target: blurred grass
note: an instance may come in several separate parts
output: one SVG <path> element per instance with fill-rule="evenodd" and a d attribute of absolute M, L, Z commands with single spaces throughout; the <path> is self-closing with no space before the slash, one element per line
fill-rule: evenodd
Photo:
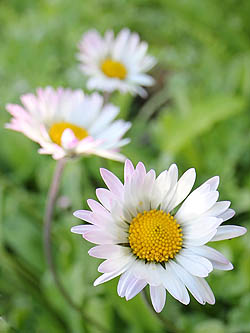
<path fill-rule="evenodd" d="M 237 214 L 232 223 L 248 226 L 250 215 L 250 142 L 250 1 L 182 0 L 119 0 L 74 0 L 0 0 L 0 143 L 0 316 L 0 332 L 40 333 L 47 332 L 99 332 L 95 327 L 84 325 L 78 316 L 70 309 L 56 289 L 43 259 L 42 240 L 42 219 L 46 196 L 55 163 L 50 157 L 37 155 L 37 145 L 20 134 L 3 129 L 3 125 L 9 118 L 4 109 L 7 102 L 19 102 L 19 95 L 30 91 L 34 92 L 36 87 L 49 85 L 56 86 L 84 87 L 85 81 L 79 70 L 75 55 L 77 51 L 76 45 L 84 31 L 93 27 L 102 32 L 109 28 L 119 31 L 124 25 L 140 33 L 141 37 L 149 42 L 151 52 L 160 60 L 153 72 L 158 84 L 149 91 L 149 99 L 145 101 L 127 96 L 115 95 L 112 100 L 121 106 L 122 117 L 133 121 L 133 126 L 129 133 L 133 142 L 122 151 L 135 162 L 143 160 L 149 168 L 153 167 L 159 172 L 168 167 L 172 161 L 177 161 L 181 172 L 194 165 L 198 172 L 197 186 L 207 178 L 217 174 L 221 177 L 220 191 L 222 199 L 230 199 Z M 69 198 L 69 207 L 57 207 L 53 232 L 54 249 L 58 268 L 64 284 L 74 299 L 92 316 L 102 323 L 109 332 L 139 333 L 166 332 L 165 328 L 147 309 L 139 296 L 128 302 L 116 295 L 117 279 L 95 288 L 91 284 L 97 276 L 98 261 L 86 255 L 91 245 L 69 232 L 71 226 L 78 223 L 72 215 L 72 211 L 86 206 L 86 198 L 95 197 L 95 188 L 103 185 L 98 170 L 101 165 L 110 168 L 122 178 L 122 164 L 93 157 L 67 164 L 60 194 Z M 198 333 L 250 333 L 250 312 L 250 240 L 248 235 L 239 239 L 215 244 L 235 264 L 235 270 L 230 272 L 213 272 L 208 279 L 216 296 L 216 305 L 203 307 L 193 300 L 187 308 L 169 297 L 162 315 L 174 321 L 182 332 Z"/>

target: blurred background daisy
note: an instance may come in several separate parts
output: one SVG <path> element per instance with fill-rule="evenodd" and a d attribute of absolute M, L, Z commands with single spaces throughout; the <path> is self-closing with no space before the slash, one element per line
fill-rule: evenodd
<path fill-rule="evenodd" d="M 157 174 L 169 167 L 172 162 L 177 163 L 180 174 L 194 166 L 197 171 L 197 186 L 213 175 L 220 175 L 220 200 L 230 200 L 237 215 L 227 223 L 250 227 L 250 98 L 250 47 L 249 43 L 250 25 L 250 3 L 246 0 L 240 2 L 208 0 L 199 1 L 151 0 L 142 1 L 88 0 L 40 0 L 2 0 L 0 4 L 0 32 L 1 40 L 0 63 L 0 230 L 0 308 L 1 314 L 0 327 L 11 332 L 77 332 L 100 332 L 91 324 L 86 327 L 78 315 L 69 307 L 56 288 L 44 260 L 42 244 L 42 224 L 44 204 L 55 162 L 51 157 L 37 154 L 38 144 L 19 133 L 4 129 L 4 124 L 10 121 L 11 117 L 5 110 L 6 103 L 20 104 L 20 96 L 29 92 L 35 95 L 37 87 L 69 87 L 73 90 L 85 88 L 89 77 L 79 70 L 81 63 L 75 56 L 79 51 L 78 45 L 84 34 L 94 29 L 103 39 L 107 31 L 114 30 L 114 39 L 125 28 L 139 35 L 141 41 L 148 43 L 148 54 L 158 61 L 147 74 L 156 82 L 151 86 L 143 86 L 147 93 L 147 99 L 116 91 L 112 95 L 109 102 L 121 108 L 117 119 L 133 122 L 127 137 L 131 138 L 131 143 L 122 148 L 122 153 L 130 158 L 135 165 L 141 159 L 148 169 L 155 168 Z M 106 327 L 108 332 L 165 333 L 164 325 L 148 310 L 139 294 L 128 302 L 117 295 L 118 278 L 95 288 L 91 285 L 97 275 L 97 268 L 101 261 L 93 260 L 87 253 L 91 245 L 71 233 L 69 229 L 77 223 L 71 212 L 80 208 L 87 209 L 86 198 L 95 198 L 95 187 L 105 187 L 99 176 L 99 167 L 106 167 L 123 180 L 123 164 L 92 156 L 66 166 L 54 220 L 53 233 L 54 252 L 58 271 L 64 285 L 74 300 Z M 235 266 L 234 271 L 224 272 L 216 271 L 207 279 L 216 297 L 216 305 L 201 306 L 192 297 L 188 307 L 168 297 L 161 316 L 167 319 L 174 319 L 179 331 L 197 333 L 215 332 L 249 333 L 250 323 L 249 315 L 250 307 L 250 237 L 248 232 L 244 237 L 214 243 L 214 247 L 225 255 Z"/>

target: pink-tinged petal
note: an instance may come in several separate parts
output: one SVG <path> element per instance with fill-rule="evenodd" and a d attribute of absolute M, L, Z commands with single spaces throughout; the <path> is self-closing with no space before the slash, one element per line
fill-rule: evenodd
<path fill-rule="evenodd" d="M 71 231 L 72 233 L 81 234 L 83 235 L 85 233 L 93 230 L 93 226 L 89 225 L 77 225 L 79 226 L 75 226 L 71 228 Z"/>
<path fill-rule="evenodd" d="M 147 284 L 147 282 L 143 280 L 135 280 L 134 282 L 130 284 L 126 291 L 125 296 L 125 297 L 127 301 L 131 299 L 137 295 L 138 293 L 142 291 Z"/>
<path fill-rule="evenodd" d="M 111 192 L 113 192 L 116 196 L 120 197 L 122 195 L 123 191 L 123 185 L 119 179 L 113 173 L 106 169 L 102 168 L 101 167 L 100 172 L 102 177 L 105 183 Z"/>
<path fill-rule="evenodd" d="M 91 211 L 83 210 L 78 210 L 74 212 L 73 215 L 78 218 L 87 222 L 92 223 L 93 223 L 93 213 Z"/>
<path fill-rule="evenodd" d="M 143 163 L 141 162 L 139 162 L 136 166 L 136 170 L 138 173 L 143 175 L 144 177 L 146 174 L 146 169 Z"/>
<path fill-rule="evenodd" d="M 243 227 L 239 226 L 231 225 L 226 225 L 224 226 L 220 226 L 217 230 L 216 234 L 215 235 L 210 241 L 218 241 L 223 240 L 230 239 L 244 235 L 247 231 L 247 229 Z"/>
<path fill-rule="evenodd" d="M 124 183 L 125 183 L 129 182 L 134 172 L 134 167 L 131 161 L 127 159 L 126 158 L 124 169 Z"/>
<path fill-rule="evenodd" d="M 127 270 L 128 270 L 131 264 L 132 263 L 128 263 L 128 264 L 124 266 L 118 270 L 110 273 L 105 273 L 97 278 L 94 283 L 94 286 L 96 286 L 100 284 L 108 281 L 118 276 L 123 273 Z"/>
<path fill-rule="evenodd" d="M 96 190 L 96 194 L 98 199 L 105 208 L 109 211 L 111 211 L 112 206 L 115 201 L 115 198 L 113 194 L 108 190 L 103 188 L 99 188 L 97 189 Z"/>
<path fill-rule="evenodd" d="M 152 304 L 154 308 L 157 313 L 161 312 L 165 304 L 166 298 L 166 291 L 164 287 L 163 286 L 159 286 L 155 287 L 154 286 L 150 286 L 150 293 Z"/>
<path fill-rule="evenodd" d="M 124 254 L 128 254 L 126 252 L 130 251 L 129 249 L 115 244 L 105 244 L 103 245 L 99 245 L 92 248 L 88 251 L 89 255 L 97 258 L 104 259 L 111 259 L 123 256 Z"/>
<path fill-rule="evenodd" d="M 71 129 L 67 128 L 69 129 L 65 129 L 61 137 L 61 144 L 63 148 L 71 150 L 72 149 L 77 145 L 79 141 L 75 136 L 74 132 Z"/>
<path fill-rule="evenodd" d="M 93 229 L 93 231 L 89 231 L 83 234 L 83 237 L 90 242 L 96 244 L 118 244 L 116 243 L 120 241 L 119 240 L 117 241 L 113 235 L 107 232 L 102 231 L 104 230 L 99 230 Z M 94 228 L 94 226 L 91 227 Z"/>
<path fill-rule="evenodd" d="M 93 212 L 98 214 L 106 216 L 107 215 L 109 215 L 109 213 L 100 203 L 95 200 L 91 199 L 88 199 L 87 201 L 88 205 Z"/>
<path fill-rule="evenodd" d="M 89 206 L 93 212 L 93 216 L 92 218 L 93 224 L 97 225 L 101 227 L 110 227 L 113 223 L 113 218 L 112 216 L 107 209 L 103 207 L 100 203 L 94 200 L 90 199 L 88 199 L 87 202 Z"/>
<path fill-rule="evenodd" d="M 113 271 L 120 270 L 121 267 L 125 266 L 129 263 L 134 261 L 135 260 L 132 256 L 127 253 L 127 255 L 122 255 L 124 256 L 108 259 L 101 263 L 98 268 L 98 271 L 102 273 L 109 273 Z"/>

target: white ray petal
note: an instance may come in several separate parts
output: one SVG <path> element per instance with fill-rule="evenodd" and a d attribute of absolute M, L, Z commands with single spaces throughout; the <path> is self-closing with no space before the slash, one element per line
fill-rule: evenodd
<path fill-rule="evenodd" d="M 243 235 L 247 232 L 247 229 L 243 227 L 239 226 L 231 225 L 223 225 L 225 226 L 220 226 L 217 230 L 216 234 L 215 235 L 210 241 L 218 241 L 227 239 L 231 239 Z"/>
<path fill-rule="evenodd" d="M 152 302 L 152 304 L 156 312 L 161 312 L 165 304 L 166 298 L 166 291 L 164 287 L 163 286 L 159 286 L 155 287 L 156 286 L 150 286 L 150 294 Z"/>

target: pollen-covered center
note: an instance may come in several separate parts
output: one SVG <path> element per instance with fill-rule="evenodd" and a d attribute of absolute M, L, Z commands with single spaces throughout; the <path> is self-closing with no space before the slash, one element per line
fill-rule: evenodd
<path fill-rule="evenodd" d="M 64 130 L 68 129 L 72 130 L 75 136 L 78 140 L 81 140 L 88 136 L 88 132 L 85 129 L 70 123 L 66 122 L 59 122 L 61 123 L 57 123 L 53 124 L 49 130 L 49 134 L 52 141 L 57 144 L 60 145 L 61 145 L 61 138 L 64 131 Z"/>
<path fill-rule="evenodd" d="M 101 69 L 105 75 L 111 78 L 120 78 L 118 79 L 123 80 L 125 79 L 127 75 L 127 71 L 124 65 L 120 62 L 112 60 L 108 58 L 101 64 Z"/>
<path fill-rule="evenodd" d="M 159 262 L 165 262 L 174 257 L 176 253 L 178 253 L 182 246 L 182 230 L 174 217 L 164 211 L 153 209 L 155 210 L 145 211 L 137 215 L 132 221 L 129 228 L 129 244 L 134 254 L 139 258 L 152 262 L 152 261 Z"/>

